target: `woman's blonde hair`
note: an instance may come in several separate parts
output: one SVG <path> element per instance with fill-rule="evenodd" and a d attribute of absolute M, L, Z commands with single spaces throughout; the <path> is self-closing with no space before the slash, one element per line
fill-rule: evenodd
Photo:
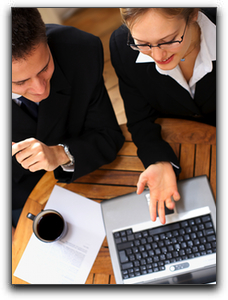
<path fill-rule="evenodd" d="M 130 29 L 132 28 L 134 24 L 138 21 L 138 19 L 142 17 L 145 13 L 151 9 L 155 10 L 167 16 L 168 17 L 179 17 L 180 19 L 191 20 L 199 10 L 198 8 L 120 8 L 121 16 L 124 24 Z"/>

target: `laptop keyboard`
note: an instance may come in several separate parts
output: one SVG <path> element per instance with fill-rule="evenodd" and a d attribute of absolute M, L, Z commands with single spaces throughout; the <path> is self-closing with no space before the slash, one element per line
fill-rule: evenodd
<path fill-rule="evenodd" d="M 123 279 L 133 278 L 133 277 L 137 276 L 165 270 L 165 265 L 172 263 L 210 254 L 216 253 L 216 235 L 210 214 L 188 219 L 154 228 L 136 232 L 133 232 L 131 228 L 113 233 L 116 246 L 118 251 L 122 274 Z"/>

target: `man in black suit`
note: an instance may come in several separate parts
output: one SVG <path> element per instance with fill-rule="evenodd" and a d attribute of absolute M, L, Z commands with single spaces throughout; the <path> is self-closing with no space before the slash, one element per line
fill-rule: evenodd
<path fill-rule="evenodd" d="M 109 163 L 115 159 L 117 153 L 123 144 L 124 138 L 118 124 L 103 81 L 103 51 L 101 42 L 99 38 L 72 27 L 57 25 L 45 25 L 37 9 L 33 8 L 12 8 L 12 90 L 13 94 L 12 111 L 12 195 L 13 211 L 17 213 L 12 225 L 16 226 L 17 219 L 26 200 L 33 188 L 46 171 L 53 171 L 56 178 L 61 182 L 69 183 L 82 176 L 93 171 L 102 165 Z M 32 110 L 27 107 L 33 103 L 38 111 L 38 116 L 32 114 Z"/>

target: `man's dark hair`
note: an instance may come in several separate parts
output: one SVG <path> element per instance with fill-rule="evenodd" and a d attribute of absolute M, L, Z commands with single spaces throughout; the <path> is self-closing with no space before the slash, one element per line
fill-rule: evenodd
<path fill-rule="evenodd" d="M 31 54 L 32 50 L 34 50 L 39 43 L 43 42 L 47 42 L 46 30 L 45 25 L 37 8 L 12 8 L 12 60 L 26 59 L 27 56 Z"/>

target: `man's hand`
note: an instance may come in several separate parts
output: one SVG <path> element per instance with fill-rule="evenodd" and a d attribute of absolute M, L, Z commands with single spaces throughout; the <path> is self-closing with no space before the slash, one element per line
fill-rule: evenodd
<path fill-rule="evenodd" d="M 16 143 L 12 142 L 12 156 L 15 155 L 17 160 L 19 164 L 20 163 L 23 168 L 28 169 L 33 172 L 40 170 L 52 171 L 56 169 L 59 165 L 65 164 L 69 162 L 69 160 L 62 146 L 48 146 L 41 142 L 33 138 L 30 138 L 23 141 Z"/>
<path fill-rule="evenodd" d="M 176 202 L 180 199 L 180 196 L 177 189 L 176 176 L 172 166 L 169 162 L 160 162 L 155 164 L 151 165 L 140 175 L 139 180 L 137 184 L 137 194 L 141 194 L 143 191 L 146 184 L 149 188 L 150 192 L 150 203 L 149 207 L 151 220 L 155 222 L 157 214 L 156 211 L 157 201 L 158 203 L 158 213 L 161 223 L 165 225 L 165 208 L 164 203 L 168 209 L 174 209 L 175 205 L 171 198 L 171 195 Z"/>

